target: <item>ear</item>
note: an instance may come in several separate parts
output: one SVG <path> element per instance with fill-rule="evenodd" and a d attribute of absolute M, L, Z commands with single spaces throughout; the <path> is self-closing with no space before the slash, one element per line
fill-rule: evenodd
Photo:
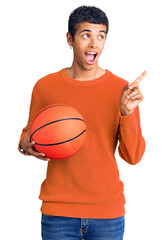
<path fill-rule="evenodd" d="M 68 44 L 71 46 L 73 46 L 73 40 L 71 35 L 68 31 L 66 35 L 66 36 Z"/>

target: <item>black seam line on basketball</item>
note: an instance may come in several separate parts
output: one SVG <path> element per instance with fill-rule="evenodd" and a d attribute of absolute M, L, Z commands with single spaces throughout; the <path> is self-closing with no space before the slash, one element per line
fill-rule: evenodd
<path fill-rule="evenodd" d="M 43 128 L 44 128 L 44 127 L 49 125 L 60 121 L 71 120 L 79 120 L 84 122 L 84 120 L 79 118 L 64 118 L 66 119 L 61 119 L 50 122 L 44 125 L 37 129 L 31 134 L 31 139 L 33 135 L 39 130 Z"/>
<path fill-rule="evenodd" d="M 54 104 L 50 106 L 49 106 L 46 107 L 42 110 L 34 117 L 33 122 L 37 117 L 37 116 L 41 114 L 41 113 L 49 108 L 57 106 L 60 106 L 71 107 L 66 105 L 60 104 L 58 105 Z"/>
<path fill-rule="evenodd" d="M 73 138 L 62 142 L 50 144 L 42 144 L 35 142 L 36 145 L 43 146 L 51 146 L 63 144 L 73 140 L 77 138 L 83 134 L 85 131 L 86 133 L 86 128 L 84 131 L 75 137 Z"/>
<path fill-rule="evenodd" d="M 60 157 L 56 158 L 52 158 L 55 160 L 67 159 L 68 158 L 72 156 L 77 152 L 79 151 L 77 150 L 76 152 L 70 155 L 68 155 L 64 157 L 58 158 Z M 32 139 L 33 141 L 33 138 Z"/>

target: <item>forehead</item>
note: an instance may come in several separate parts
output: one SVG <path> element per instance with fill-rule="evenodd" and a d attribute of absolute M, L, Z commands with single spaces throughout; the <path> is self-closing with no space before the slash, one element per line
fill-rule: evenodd
<path fill-rule="evenodd" d="M 98 32 L 102 31 L 102 30 L 106 32 L 107 28 L 106 29 L 106 25 L 102 24 L 97 24 L 85 22 L 77 24 L 77 33 L 78 33 L 86 29 L 91 31 L 92 32 Z"/>

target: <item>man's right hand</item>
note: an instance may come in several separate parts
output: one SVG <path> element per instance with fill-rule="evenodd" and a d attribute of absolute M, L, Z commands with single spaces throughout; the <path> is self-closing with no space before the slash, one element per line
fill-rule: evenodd
<path fill-rule="evenodd" d="M 34 147 L 35 143 L 33 140 L 31 143 L 30 138 L 30 125 L 23 139 L 20 143 L 21 148 L 29 155 L 31 155 L 37 158 L 42 160 L 49 161 L 50 159 L 45 157 L 45 154 L 44 153 L 40 153 L 35 150 Z"/>

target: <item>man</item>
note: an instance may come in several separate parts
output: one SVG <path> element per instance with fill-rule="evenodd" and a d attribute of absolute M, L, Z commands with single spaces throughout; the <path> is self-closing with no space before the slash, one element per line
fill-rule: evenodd
<path fill-rule="evenodd" d="M 74 10 L 69 17 L 67 40 L 69 46 L 73 48 L 73 61 L 71 67 L 65 68 L 58 72 L 50 74 L 37 81 L 33 89 L 29 118 L 27 125 L 23 130 L 20 140 L 19 147 L 20 151 L 26 154 L 34 156 L 42 160 L 48 161 L 47 176 L 41 187 L 41 192 L 39 197 L 42 201 L 42 236 L 43 240 L 54 239 L 67 240 L 71 239 L 102 240 L 106 239 L 123 240 L 124 228 L 125 200 L 123 192 L 123 184 L 119 178 L 119 174 L 114 154 L 119 139 L 119 145 L 118 149 L 121 157 L 130 164 L 137 164 L 141 159 L 145 149 L 145 142 L 141 133 L 139 110 L 138 105 L 143 100 L 143 96 L 139 88 L 139 83 L 147 72 L 143 72 L 133 83 L 129 83 L 123 79 L 114 75 L 112 72 L 103 69 L 98 66 L 98 60 L 103 50 L 108 31 L 109 25 L 107 17 L 103 11 L 95 7 L 82 6 Z M 85 121 L 87 128 L 87 137 L 82 147 L 76 154 L 68 159 L 60 161 L 56 161 L 49 159 L 42 153 L 38 153 L 33 147 L 36 142 L 30 142 L 30 125 L 35 115 L 44 107 L 56 103 L 63 103 L 71 106 L 81 113 Z"/>

